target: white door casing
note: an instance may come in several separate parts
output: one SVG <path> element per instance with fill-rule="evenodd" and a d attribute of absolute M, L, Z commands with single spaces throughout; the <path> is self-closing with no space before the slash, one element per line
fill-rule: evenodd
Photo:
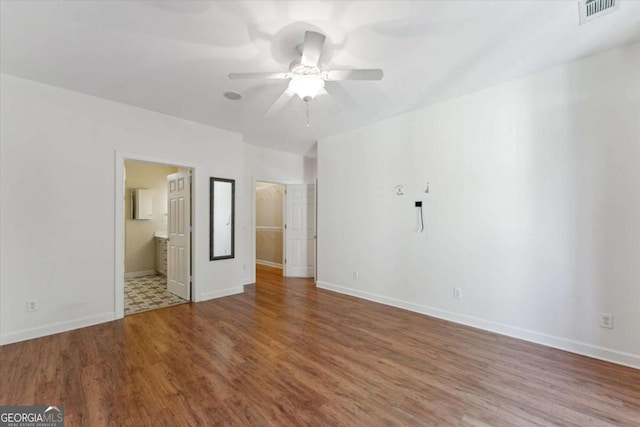
<path fill-rule="evenodd" d="M 181 171 L 167 176 L 168 206 L 168 234 L 167 257 L 167 287 L 168 291 L 186 300 L 191 300 L 190 271 L 190 192 L 189 173 Z"/>
<path fill-rule="evenodd" d="M 285 262 L 284 275 L 291 277 L 314 277 L 315 261 L 315 188 L 315 184 L 295 184 L 286 186 L 285 206 L 286 210 L 285 225 Z"/>
<path fill-rule="evenodd" d="M 317 249 L 318 243 L 317 239 L 318 231 L 318 181 L 316 178 L 315 182 L 314 201 L 314 273 L 313 277 L 314 279 L 314 283 L 317 283 L 318 272 L 317 253 Z"/>
<path fill-rule="evenodd" d="M 131 160 L 187 168 L 191 171 L 192 179 L 192 195 L 197 193 L 197 182 L 195 178 L 198 174 L 197 164 L 174 159 L 133 153 L 122 152 L 114 150 L 115 160 L 114 176 L 115 182 L 115 218 L 114 251 L 115 258 L 114 273 L 114 297 L 115 301 L 114 308 L 114 319 L 124 319 L 124 295 L 125 291 L 124 280 L 124 269 L 125 257 L 124 253 L 125 221 L 126 213 L 124 208 L 125 204 L 125 160 Z M 193 247 L 191 251 L 193 255 L 191 271 L 191 289 L 195 300 L 198 294 L 197 274 L 199 262 L 197 256 L 198 247 Z M 198 207 L 198 199 L 192 196 L 192 234 L 195 230 Z"/>

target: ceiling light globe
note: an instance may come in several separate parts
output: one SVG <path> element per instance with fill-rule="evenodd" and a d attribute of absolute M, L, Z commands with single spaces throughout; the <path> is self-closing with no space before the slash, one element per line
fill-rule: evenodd
<path fill-rule="evenodd" d="M 314 98 L 324 87 L 325 81 L 317 74 L 311 74 L 307 75 L 301 75 L 293 77 L 289 84 L 289 88 L 299 96 L 303 100 L 307 102 Z"/>

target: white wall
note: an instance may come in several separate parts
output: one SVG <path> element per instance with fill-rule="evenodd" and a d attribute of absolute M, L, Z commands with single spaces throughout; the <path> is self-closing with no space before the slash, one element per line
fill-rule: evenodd
<path fill-rule="evenodd" d="M 640 367 L 640 87 L 640 44 L 603 53 L 318 142 L 319 212 L 319 286 L 593 356 Z M 424 200 L 426 232 L 418 233 L 415 200 Z M 599 328 L 600 312 L 613 313 L 615 330 Z M 463 288 L 463 300 L 453 300 L 454 287 Z M 394 196 L 393 187 L 404 184 L 405 196 Z M 353 279 L 353 271 L 359 271 L 359 280 Z M 431 193 L 423 193 L 428 181 Z"/>
<path fill-rule="evenodd" d="M 242 258 L 243 284 L 255 283 L 255 189 L 256 181 L 262 181 L 287 184 L 314 183 L 317 175 L 316 164 L 316 159 L 269 149 L 245 143 L 244 148 L 244 185 L 242 193 L 242 203 L 246 208 L 240 215 L 243 239 L 242 244 Z"/>
<path fill-rule="evenodd" d="M 239 259 L 209 262 L 209 176 L 237 179 L 238 188 L 243 188 L 243 143 L 240 135 L 156 113 L 2 74 L 1 78 L 0 191 L 0 341 L 5 343 L 114 319 L 114 291 L 115 151 L 154 157 L 169 164 L 196 166 L 195 196 L 198 210 L 195 223 L 196 301 L 241 291 L 241 271 Z M 38 299 L 39 311 L 26 313 L 26 300 Z M 238 197 L 238 210 L 242 211 L 242 197 Z M 241 242 L 244 227 L 237 227 Z"/>

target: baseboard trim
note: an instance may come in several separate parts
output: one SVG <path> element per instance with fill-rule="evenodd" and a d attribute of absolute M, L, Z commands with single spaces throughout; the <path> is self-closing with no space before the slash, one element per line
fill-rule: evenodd
<path fill-rule="evenodd" d="M 476 328 L 520 339 L 542 345 L 625 366 L 640 370 L 640 355 L 623 352 L 594 345 L 504 324 L 419 304 L 412 303 L 401 300 L 337 285 L 322 281 L 317 281 L 316 287 L 403 309 Z"/>
<path fill-rule="evenodd" d="M 237 294 L 240 294 L 244 292 L 244 286 L 240 286 L 234 287 L 211 292 L 202 293 L 198 302 L 219 298 Z"/>
<path fill-rule="evenodd" d="M 153 275 L 157 274 L 156 270 L 152 269 L 153 270 L 148 270 L 133 272 L 129 272 L 124 274 L 124 279 L 140 277 L 149 275 Z"/>
<path fill-rule="evenodd" d="M 272 267 L 282 269 L 284 265 L 276 263 L 268 261 L 260 260 L 256 259 L 256 264 Z"/>
<path fill-rule="evenodd" d="M 0 336 L 0 345 L 4 345 L 46 336 L 69 331 L 115 320 L 115 312 L 110 312 L 97 315 L 52 324 L 41 327 L 26 329 L 8 333 L 4 335 Z"/>

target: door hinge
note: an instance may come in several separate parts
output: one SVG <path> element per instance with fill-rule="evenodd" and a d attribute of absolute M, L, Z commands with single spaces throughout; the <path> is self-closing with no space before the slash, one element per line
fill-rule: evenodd
<path fill-rule="evenodd" d="M 287 263 L 287 259 L 285 257 L 284 261 L 285 265 Z"/>
<path fill-rule="evenodd" d="M 287 228 L 287 224 L 285 224 L 284 227 L 285 231 Z"/>
<path fill-rule="evenodd" d="M 193 281 L 193 277 L 191 276 L 189 276 L 189 283 L 192 283 Z"/>

